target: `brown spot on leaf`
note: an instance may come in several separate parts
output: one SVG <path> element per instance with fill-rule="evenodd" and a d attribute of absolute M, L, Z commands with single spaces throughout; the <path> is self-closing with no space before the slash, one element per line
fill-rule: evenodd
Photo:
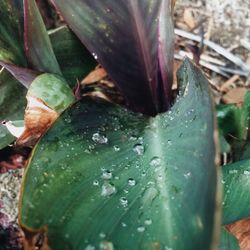
<path fill-rule="evenodd" d="M 47 234 L 47 227 L 46 227 L 40 231 L 36 232 L 33 232 L 29 230 L 22 228 L 23 232 L 24 236 L 23 234 L 24 242 L 23 240 L 24 246 L 24 250 L 38 250 L 36 249 L 45 250 L 51 250 L 50 246 L 49 245 Z"/>
<path fill-rule="evenodd" d="M 238 240 L 241 248 L 243 250 L 250 250 L 250 218 L 246 218 L 248 219 L 241 220 L 226 226 L 226 227 L 231 233 L 235 235 L 235 236 Z"/>
<path fill-rule="evenodd" d="M 25 130 L 21 136 L 18 139 L 16 143 L 18 145 L 33 146 L 38 140 L 48 129 L 54 122 L 58 117 L 58 113 L 53 110 L 43 103 L 43 101 L 37 98 L 31 96 L 27 96 L 27 100 L 28 102 L 27 107 L 25 111 L 25 116 L 24 120 L 25 126 Z"/>

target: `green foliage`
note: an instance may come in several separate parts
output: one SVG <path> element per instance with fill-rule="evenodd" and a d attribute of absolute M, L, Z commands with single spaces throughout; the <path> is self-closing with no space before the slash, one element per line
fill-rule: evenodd
<path fill-rule="evenodd" d="M 66 81 L 61 77 L 57 75 L 46 73 L 44 73 L 35 78 L 35 79 L 32 83 L 28 91 L 28 96 L 31 96 L 37 98 L 41 100 L 49 107 L 59 113 L 63 112 L 68 106 L 74 102 L 75 98 L 73 94 Z"/>
<path fill-rule="evenodd" d="M 214 161 L 216 155 L 213 134 L 214 128 L 213 111 L 207 82 L 201 74 L 190 62 L 186 61 L 180 73 L 187 75 L 186 90 L 169 112 L 153 117 L 142 116 L 115 105 L 103 101 L 86 98 L 69 108 L 57 121 L 36 147 L 25 176 L 21 204 L 20 222 L 25 229 L 37 230 L 47 225 L 49 241 L 53 249 L 85 249 L 88 245 L 111 244 L 117 249 L 152 249 L 156 246 L 177 249 L 210 249 L 213 244 L 213 231 L 220 226 L 215 220 L 217 192 L 217 173 Z"/>
<path fill-rule="evenodd" d="M 246 161 L 241 161 L 228 165 L 222 167 L 223 178 L 222 180 L 224 188 L 223 207 L 223 224 L 228 224 L 233 222 L 250 216 L 250 202 L 249 204 L 250 196 L 250 160 L 244 160 Z"/>
<path fill-rule="evenodd" d="M 34 149 L 24 178 L 20 203 L 20 223 L 26 234 L 26 243 L 33 247 L 31 236 L 44 231 L 52 249 L 135 249 L 215 249 L 219 246 L 217 240 L 220 229 L 220 212 L 221 195 L 216 164 L 217 152 L 215 142 L 217 132 L 214 123 L 214 110 L 207 81 L 198 69 L 186 59 L 178 74 L 179 95 L 170 109 L 173 98 L 171 94 L 173 54 L 173 31 L 171 1 L 165 0 L 147 1 L 129 0 L 122 2 L 110 0 L 101 2 L 97 0 L 75 0 L 69 1 L 53 0 L 76 35 L 65 25 L 47 32 L 35 0 L 3 0 L 0 4 L 0 64 L 5 67 L 0 74 L 0 120 L 23 120 L 24 115 L 26 89 L 16 82 L 13 76 L 28 88 L 29 105 L 25 120 L 32 113 L 37 119 L 38 123 L 31 126 L 33 130 L 27 132 L 25 139 L 38 139 L 42 133 L 40 127 L 48 128 L 39 115 L 47 115 L 44 110 L 51 108 L 52 115 L 47 120 L 52 123 L 57 117 L 56 122 L 40 140 Z M 250 216 L 250 194 L 249 190 L 250 162 L 249 132 L 250 92 L 247 92 L 242 108 L 231 105 L 218 105 L 217 112 L 220 145 L 223 153 L 232 153 L 234 164 L 222 166 L 223 202 L 223 225 Z M 125 107 L 99 99 L 85 97 L 77 103 L 71 88 L 97 65 L 96 59 L 104 66 L 125 100 Z M 237 241 L 222 227 L 219 249 L 239 249 Z M 14 137 L 0 124 L 0 150 L 13 141 Z M 37 129 L 39 135 L 31 135 Z"/>
<path fill-rule="evenodd" d="M 240 250 L 240 249 L 237 239 L 225 229 L 223 228 L 221 232 L 221 235 L 220 242 L 218 250 Z"/>
<path fill-rule="evenodd" d="M 26 93 L 26 89 L 15 80 L 6 70 L 2 70 L 0 74 L 0 111 L 0 121 L 6 121 L 10 120 L 13 121 L 23 119 L 23 115 L 26 103 L 25 98 Z M 4 148 L 15 140 L 15 137 L 12 135 L 10 133 L 4 125 L 0 124 L 0 149 Z"/>

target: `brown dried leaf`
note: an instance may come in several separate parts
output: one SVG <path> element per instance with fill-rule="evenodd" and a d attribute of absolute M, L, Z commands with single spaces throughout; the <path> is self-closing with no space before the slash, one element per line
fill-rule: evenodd
<path fill-rule="evenodd" d="M 24 250 L 34 250 L 38 249 L 43 250 L 51 250 L 51 248 L 49 245 L 47 234 L 48 230 L 46 225 L 45 227 L 40 230 L 41 231 L 35 232 L 35 231 L 33 232 L 25 228 L 22 228 L 23 232 L 23 234 Z"/>
<path fill-rule="evenodd" d="M 97 97 L 103 99 L 109 102 L 112 102 L 112 100 L 104 93 L 100 91 L 92 91 L 90 92 L 85 94 L 82 96 L 86 96 Z"/>
<path fill-rule="evenodd" d="M 246 94 L 247 90 L 246 88 L 240 87 L 239 88 L 235 88 L 228 91 L 222 98 L 223 102 L 227 104 L 236 104 L 241 105 L 243 103 L 245 94 Z"/>
<path fill-rule="evenodd" d="M 196 24 L 196 22 L 194 18 L 192 10 L 188 8 L 187 7 L 184 11 L 183 17 L 184 21 L 188 26 L 191 29 L 195 28 Z"/>
<path fill-rule="evenodd" d="M 18 145 L 33 146 L 38 140 L 47 130 L 59 116 L 58 113 L 53 110 L 43 103 L 43 101 L 37 98 L 31 96 L 27 96 L 27 100 L 28 102 L 27 107 L 25 111 L 25 116 L 24 120 L 25 126 L 25 130 L 22 135 L 18 138 L 16 144 Z"/>
<path fill-rule="evenodd" d="M 95 83 L 101 80 L 107 76 L 107 75 L 106 71 L 102 68 L 98 68 L 94 70 L 87 75 L 81 82 L 82 85 L 86 85 Z"/>
<path fill-rule="evenodd" d="M 220 89 L 221 92 L 225 92 L 228 91 L 229 87 L 231 86 L 240 78 L 239 75 L 235 75 L 230 78 L 224 83 L 222 85 Z"/>
<path fill-rule="evenodd" d="M 237 239 L 238 239 L 240 246 L 242 250 L 250 250 L 250 218 L 246 218 L 248 219 L 241 220 L 234 223 L 226 226 L 229 231 L 233 234 L 234 234 Z"/>

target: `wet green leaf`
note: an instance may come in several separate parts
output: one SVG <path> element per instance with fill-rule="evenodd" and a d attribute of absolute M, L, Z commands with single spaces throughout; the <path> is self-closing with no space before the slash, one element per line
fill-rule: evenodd
<path fill-rule="evenodd" d="M 220 239 L 220 244 L 218 250 L 240 250 L 239 244 L 237 239 L 230 233 L 225 229 L 223 228 L 222 227 Z"/>
<path fill-rule="evenodd" d="M 58 113 L 60 113 L 64 111 L 67 107 L 75 101 L 75 98 L 72 91 L 65 80 L 61 77 L 57 75 L 53 74 L 45 73 L 41 75 L 35 78 L 35 79 L 32 83 L 28 91 L 28 96 L 34 97 L 39 99 L 43 101 L 46 105 Z"/>
<path fill-rule="evenodd" d="M 223 204 L 223 224 L 228 224 L 233 222 L 250 216 L 250 191 L 249 193 L 250 187 L 250 160 L 240 161 L 235 163 L 223 166 L 222 169 L 223 177 L 222 182 L 224 187 Z"/>
<path fill-rule="evenodd" d="M 217 182 L 217 173 L 215 165 L 214 122 L 213 111 L 207 81 L 187 60 L 179 74 L 186 74 L 187 78 L 184 94 L 177 98 L 176 103 L 169 112 L 150 117 L 131 112 L 119 106 L 96 99 L 85 98 L 66 110 L 37 145 L 25 175 L 20 205 L 20 223 L 26 231 L 39 231 L 47 227 L 49 243 L 53 249 L 98 249 L 160 249 L 211 249 L 215 244 L 213 236 L 220 226 L 216 218 Z"/>

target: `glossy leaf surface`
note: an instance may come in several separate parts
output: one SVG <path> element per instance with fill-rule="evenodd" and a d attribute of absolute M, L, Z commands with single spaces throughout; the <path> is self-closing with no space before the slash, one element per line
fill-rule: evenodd
<path fill-rule="evenodd" d="M 77 80 L 82 80 L 90 71 L 94 69 L 97 63 L 91 54 L 82 44 L 72 31 L 69 30 L 65 25 L 59 28 L 50 32 L 49 34 L 55 54 L 61 69 L 64 77 L 67 81 L 70 86 L 72 87 L 76 86 Z"/>
<path fill-rule="evenodd" d="M 24 0 L 24 42 L 26 55 L 29 63 L 32 68 L 44 72 L 57 74 L 61 75 L 61 71 L 58 63 L 55 56 L 47 31 L 39 11 L 37 6 L 35 0 Z"/>
<path fill-rule="evenodd" d="M 180 74 L 185 74 L 186 86 L 184 94 L 180 96 L 171 110 L 154 118 L 131 112 L 121 107 L 104 101 L 85 98 L 64 112 L 37 145 L 25 176 L 20 204 L 20 222 L 26 232 L 47 230 L 49 243 L 53 249 L 88 249 L 102 247 L 106 249 L 164 249 L 210 249 L 214 244 L 213 236 L 214 230 L 220 226 L 215 223 L 216 205 L 217 173 L 214 161 L 215 157 L 213 110 L 206 80 L 187 60 Z"/>
<path fill-rule="evenodd" d="M 233 222 L 250 216 L 250 191 L 249 193 L 250 187 L 250 163 L 249 159 L 244 161 L 241 161 L 228 165 L 222 167 L 223 178 L 222 182 L 224 187 L 223 208 L 223 224 L 228 224 Z"/>
<path fill-rule="evenodd" d="M 171 8 L 169 0 L 157 0 L 141 1 L 135 0 L 121 1 L 105 0 L 100 2 L 99 0 L 75 0 L 71 1 L 53 0 L 53 1 L 69 25 L 83 43 L 91 52 L 98 61 L 107 71 L 127 100 L 131 108 L 137 111 L 152 115 L 165 110 L 167 108 L 162 99 L 169 105 L 170 98 L 164 90 L 171 90 L 171 76 L 167 77 L 166 72 L 169 68 L 172 74 L 171 69 L 172 59 L 169 66 L 166 62 L 165 53 L 169 54 L 169 58 L 171 58 L 173 47 L 167 45 L 165 40 L 168 33 L 167 37 L 171 42 L 173 38 L 173 27 L 169 27 L 172 23 L 162 19 L 162 25 L 168 24 L 160 29 L 159 19 L 161 11 L 161 7 L 167 8 Z M 158 55 L 164 53 L 160 60 Z M 168 32 L 163 33 L 164 27 Z M 172 18 L 172 15 L 165 18 Z M 164 13 L 170 13 L 170 10 Z"/>
<path fill-rule="evenodd" d="M 67 107 L 75 101 L 75 98 L 72 91 L 69 87 L 67 83 L 63 78 L 59 76 L 54 74 L 45 73 L 41 75 L 35 78 L 35 79 L 32 83 L 28 91 L 28 96 L 34 97 L 39 99 L 49 107 L 58 113 L 60 113 L 64 111 Z"/>
<path fill-rule="evenodd" d="M 227 229 L 222 228 L 220 238 L 220 244 L 218 250 L 240 250 L 239 244 L 237 239 L 230 233 L 226 230 Z"/>

